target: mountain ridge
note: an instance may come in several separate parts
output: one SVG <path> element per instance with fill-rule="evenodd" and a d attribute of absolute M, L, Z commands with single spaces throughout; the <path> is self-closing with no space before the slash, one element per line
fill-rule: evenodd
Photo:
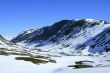
<path fill-rule="evenodd" d="M 23 45 L 32 48 L 30 49 L 34 48 L 38 48 L 45 51 L 51 52 L 53 54 L 54 52 L 54 54 L 58 53 L 63 54 L 61 53 L 66 54 L 73 54 L 77 52 L 77 53 L 79 52 L 83 52 L 84 54 L 88 54 L 89 52 L 92 53 L 97 53 L 95 52 L 90 51 L 91 48 L 87 48 L 87 44 L 84 48 L 86 49 L 83 50 L 79 47 L 82 45 L 87 41 L 91 40 L 92 38 L 96 38 L 97 35 L 103 32 L 105 32 L 104 28 L 105 29 L 108 28 L 107 31 L 110 27 L 110 26 L 109 22 L 103 21 L 104 20 L 92 19 L 76 19 L 74 20 L 64 20 L 57 22 L 50 26 L 42 27 L 44 28 L 37 29 L 29 33 L 24 33 L 20 34 L 15 38 L 11 40 L 11 42 L 21 44 L 19 45 Z M 30 30 L 26 31 L 24 32 L 30 32 L 28 31 Z M 90 43 L 90 42 L 88 42 L 86 43 Z M 96 52 L 101 52 L 99 51 L 98 51 Z M 91 42 L 91 44 L 92 43 L 94 42 Z M 104 46 L 103 48 L 105 48 Z"/>

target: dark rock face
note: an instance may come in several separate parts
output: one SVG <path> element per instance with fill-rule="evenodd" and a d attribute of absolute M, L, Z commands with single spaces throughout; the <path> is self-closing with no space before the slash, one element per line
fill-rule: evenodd
<path fill-rule="evenodd" d="M 20 42 L 24 40 L 28 40 L 30 42 L 37 41 L 50 39 L 49 38 L 54 35 L 66 24 L 71 20 L 64 20 L 59 22 L 58 22 L 51 26 L 47 26 L 39 29 L 40 30 L 35 30 L 34 32 L 27 34 L 25 34 L 25 32 L 19 35 L 15 38 L 10 41 L 16 43 L 19 42 Z M 29 31 L 29 30 L 28 29 L 28 31 Z"/>

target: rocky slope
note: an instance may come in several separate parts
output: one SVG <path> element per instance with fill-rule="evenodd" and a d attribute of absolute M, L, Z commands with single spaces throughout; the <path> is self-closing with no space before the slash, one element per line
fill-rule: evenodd
<path fill-rule="evenodd" d="M 109 51 L 109 47 L 106 45 L 109 45 L 109 32 L 108 32 L 110 28 L 110 24 L 107 22 L 102 20 L 92 19 L 78 19 L 74 20 L 64 20 L 57 22 L 50 26 L 48 26 L 38 29 L 33 29 L 25 31 L 24 32 L 19 34 L 16 38 L 12 39 L 11 42 L 16 43 L 17 43 L 30 47 L 31 49 L 36 47 L 43 50 L 50 52 L 53 54 L 59 53 L 62 54 L 68 54 L 81 53 L 81 52 L 85 54 L 92 53 L 107 51 Z M 103 47 L 103 51 L 102 49 Z"/>
<path fill-rule="evenodd" d="M 84 47 L 82 48 L 84 49 L 85 46 L 85 49 L 90 49 L 87 51 L 94 53 L 99 52 L 100 53 L 106 51 L 104 52 L 109 52 L 110 50 L 110 27 L 109 27 L 105 29 L 101 32 L 101 33 L 97 35 L 83 44 Z"/>

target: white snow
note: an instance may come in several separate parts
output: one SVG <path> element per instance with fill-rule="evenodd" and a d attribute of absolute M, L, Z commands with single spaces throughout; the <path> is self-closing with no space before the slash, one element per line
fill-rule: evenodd
<path fill-rule="evenodd" d="M 93 56 L 69 56 L 57 57 L 53 57 L 51 58 L 57 61 L 57 63 L 50 63 L 37 65 L 35 64 L 30 63 L 32 62 L 21 61 L 15 60 L 15 56 L 16 57 L 18 56 L 12 55 L 10 56 L 0 56 L 0 72 L 3 73 L 85 73 L 86 70 L 86 73 L 109 73 L 110 67 L 110 62 L 105 61 L 108 60 L 110 60 L 110 58 L 107 54 L 107 57 L 100 56 L 96 57 L 98 56 L 91 57 Z M 85 61 L 85 60 L 89 61 L 93 61 L 94 63 L 90 65 L 95 65 L 93 66 L 100 64 L 104 65 L 101 67 L 88 68 L 76 69 L 70 68 L 67 66 L 71 65 L 75 65 L 75 61 Z M 107 67 L 106 65 L 107 63 Z"/>

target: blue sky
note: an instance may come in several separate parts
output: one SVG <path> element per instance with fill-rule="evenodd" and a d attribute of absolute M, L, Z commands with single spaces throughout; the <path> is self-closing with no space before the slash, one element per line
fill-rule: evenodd
<path fill-rule="evenodd" d="M 18 34 L 20 32 L 26 29 L 33 28 L 38 28 L 43 26 L 50 25 L 57 21 L 64 19 L 69 19 L 84 18 L 88 18 L 103 19 L 109 21 L 110 17 L 110 0 L 0 0 L 0 34 L 1 34 L 5 36 L 14 36 Z"/>

